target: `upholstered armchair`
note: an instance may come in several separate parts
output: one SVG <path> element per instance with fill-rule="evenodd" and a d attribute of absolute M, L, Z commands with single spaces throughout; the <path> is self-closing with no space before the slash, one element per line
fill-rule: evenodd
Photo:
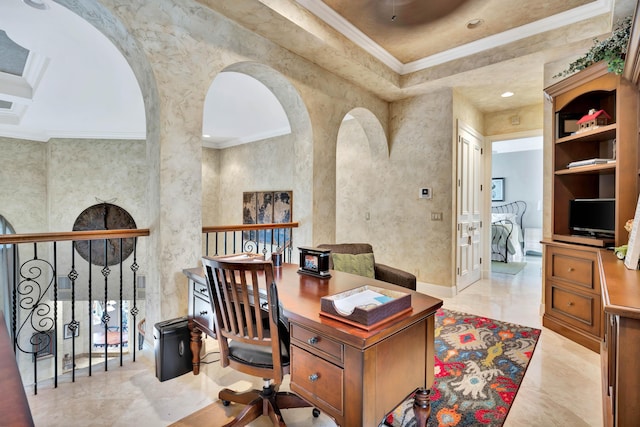
<path fill-rule="evenodd" d="M 374 278 L 383 281 L 401 286 L 412 290 L 416 290 L 416 276 L 408 272 L 382 264 L 376 263 L 374 258 L 373 262 Z M 371 254 L 373 258 L 373 250 L 371 245 L 367 243 L 343 243 L 339 244 L 322 244 L 318 245 L 319 248 L 330 249 L 333 254 L 349 254 L 353 255 L 366 254 Z M 330 257 L 330 268 L 334 269 L 333 257 Z"/>

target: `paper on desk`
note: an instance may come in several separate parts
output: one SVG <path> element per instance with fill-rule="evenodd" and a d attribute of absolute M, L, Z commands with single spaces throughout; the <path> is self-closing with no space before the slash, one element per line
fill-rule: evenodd
<path fill-rule="evenodd" d="M 345 316 L 351 314 L 357 306 L 358 307 L 365 309 L 380 305 L 393 299 L 393 298 L 368 289 L 361 292 L 356 293 L 345 298 L 333 301 L 336 311 L 340 314 Z"/>

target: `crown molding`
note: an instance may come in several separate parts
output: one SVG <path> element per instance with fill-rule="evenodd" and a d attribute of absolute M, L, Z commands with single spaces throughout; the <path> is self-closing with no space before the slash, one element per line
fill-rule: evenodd
<path fill-rule="evenodd" d="M 291 134 L 291 128 L 288 126 L 275 129 L 273 129 L 263 132 L 256 133 L 238 138 L 218 137 L 213 136 L 205 138 L 203 136 L 203 146 L 209 148 L 222 149 L 254 142 L 285 135 Z"/>
<path fill-rule="evenodd" d="M 115 140 L 146 140 L 146 134 L 143 132 L 127 132 L 87 131 L 69 131 L 59 130 L 47 131 L 31 129 L 18 129 L 9 125 L 0 124 L 0 137 L 4 137 L 37 141 L 47 142 L 51 139 L 60 139 Z"/>
<path fill-rule="evenodd" d="M 538 34 L 542 33 L 598 16 L 612 11 L 613 0 L 599 0 L 553 16 L 494 35 L 436 54 L 404 64 L 341 16 L 323 2 L 315 0 L 295 0 L 301 5 L 336 30 L 396 72 L 402 75 L 408 74 L 497 47 Z"/>

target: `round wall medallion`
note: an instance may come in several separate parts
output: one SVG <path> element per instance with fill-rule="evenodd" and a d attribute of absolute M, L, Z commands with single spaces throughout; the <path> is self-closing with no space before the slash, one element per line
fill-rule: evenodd
<path fill-rule="evenodd" d="M 124 229 L 136 229 L 137 227 L 133 218 L 126 210 L 116 205 L 108 203 L 101 203 L 92 206 L 84 210 L 77 218 L 73 226 L 73 231 L 105 230 Z M 80 241 L 74 242 L 74 247 L 83 259 L 95 265 L 104 266 L 110 266 L 120 263 L 120 247 L 122 244 L 122 260 L 124 261 L 133 252 L 134 246 L 134 238 L 125 238 L 127 239 L 113 238 L 115 239 L 93 240 L 91 243 L 91 250 L 89 250 L 89 241 Z M 106 254 L 106 264 L 105 261 L 105 252 Z M 91 251 L 91 257 L 88 256 Z"/>

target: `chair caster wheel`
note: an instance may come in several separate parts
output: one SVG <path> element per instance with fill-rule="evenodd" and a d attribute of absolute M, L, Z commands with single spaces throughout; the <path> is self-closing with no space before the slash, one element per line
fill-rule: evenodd
<path fill-rule="evenodd" d="M 223 400 L 222 403 L 224 407 L 225 405 L 225 407 L 230 405 L 230 401 L 226 400 Z"/>
<path fill-rule="evenodd" d="M 317 408 L 313 408 L 312 413 L 312 414 L 314 418 L 318 418 L 319 416 L 321 411 Z"/>

